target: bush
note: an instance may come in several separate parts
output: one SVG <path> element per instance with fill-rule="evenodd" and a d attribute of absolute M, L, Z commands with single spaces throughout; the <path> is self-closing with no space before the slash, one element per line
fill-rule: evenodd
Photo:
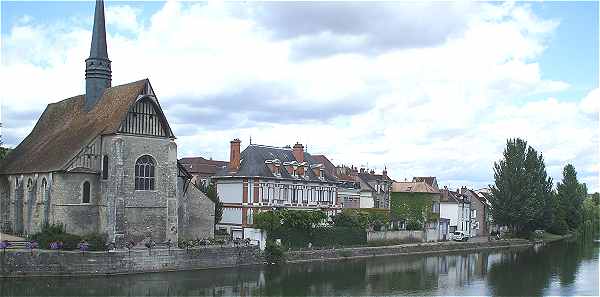
<path fill-rule="evenodd" d="M 264 253 L 265 260 L 269 263 L 277 264 L 284 263 L 285 261 L 285 253 L 282 247 L 281 247 L 277 245 L 272 241 L 267 241 L 267 242 Z"/>
<path fill-rule="evenodd" d="M 364 230 L 355 228 L 347 227 L 321 227 L 314 230 L 311 241 L 315 247 L 347 246 L 354 245 L 361 245 L 366 243 L 366 233 Z"/>
<path fill-rule="evenodd" d="M 50 225 L 48 224 L 42 227 L 41 232 L 31 235 L 28 239 L 37 241 L 41 249 L 50 249 L 50 242 L 61 241 L 63 242 L 63 250 L 74 250 L 78 249 L 78 245 L 82 239 L 86 240 L 90 246 L 90 250 L 100 251 L 101 250 L 105 250 L 106 246 L 106 235 L 94 233 L 82 236 L 66 233 L 65 230 L 64 225 L 60 224 L 54 224 Z"/>
<path fill-rule="evenodd" d="M 567 234 L 569 230 L 566 221 L 562 219 L 556 219 L 549 230 L 549 232 L 554 234 L 563 235 Z"/>
<path fill-rule="evenodd" d="M 420 222 L 412 220 L 409 220 L 406 225 L 406 229 L 409 230 L 422 230 L 423 228 L 422 224 Z"/>
<path fill-rule="evenodd" d="M 94 251 L 99 251 L 106 250 L 107 248 L 106 243 L 107 245 L 106 236 L 107 235 L 97 233 L 94 233 L 83 236 L 82 238 L 88 242 L 89 246 L 89 250 Z"/>

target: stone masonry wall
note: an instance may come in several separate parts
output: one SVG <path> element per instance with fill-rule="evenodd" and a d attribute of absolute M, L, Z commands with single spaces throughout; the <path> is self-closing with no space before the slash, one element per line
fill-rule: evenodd
<path fill-rule="evenodd" d="M 155 138 L 125 135 L 103 137 L 103 152 L 107 152 L 109 156 L 109 179 L 103 183 L 103 191 L 108 209 L 105 218 L 100 218 L 104 229 L 109 236 L 109 240 L 114 239 L 118 243 L 122 243 L 127 240 L 138 242 L 151 236 L 155 241 L 164 241 L 168 239 L 177 240 L 176 194 L 177 171 L 176 158 L 177 147 L 172 139 L 164 138 Z M 142 155 L 149 155 L 155 160 L 155 189 L 148 191 L 135 190 L 135 163 Z"/>
<path fill-rule="evenodd" d="M 403 241 L 420 242 L 424 241 L 424 236 L 423 231 L 417 231 L 404 230 L 400 231 L 375 231 L 367 232 L 367 241 Z"/>
<path fill-rule="evenodd" d="M 64 224 L 66 232 L 79 235 L 82 235 L 99 232 L 98 227 L 98 221 L 99 209 L 104 207 L 101 202 L 99 190 L 98 176 L 94 174 L 74 173 L 55 173 L 53 176 L 52 193 L 51 192 L 53 209 L 50 223 L 59 224 Z M 90 199 L 90 203 L 82 203 L 82 186 L 85 181 L 90 182 L 91 188 Z"/>
<path fill-rule="evenodd" d="M 186 250 L 174 249 L 170 251 L 165 249 L 148 251 L 143 249 L 129 251 L 107 252 L 88 252 L 84 253 L 67 251 L 35 251 L 32 255 L 29 251 L 0 253 L 0 276 L 4 277 L 25 276 L 90 275 L 117 274 L 151 272 L 216 268 L 262 264 L 259 249 L 255 246 L 247 247 L 210 247 Z"/>
<path fill-rule="evenodd" d="M 496 248 L 506 248 L 530 246 L 530 242 L 526 240 L 502 240 L 504 241 L 482 242 L 455 242 L 433 243 L 411 244 L 392 246 L 370 247 L 347 248 L 316 250 L 292 251 L 287 254 L 287 262 L 297 262 L 321 260 L 329 260 L 349 258 L 385 256 L 426 253 L 433 253 L 483 249 Z"/>

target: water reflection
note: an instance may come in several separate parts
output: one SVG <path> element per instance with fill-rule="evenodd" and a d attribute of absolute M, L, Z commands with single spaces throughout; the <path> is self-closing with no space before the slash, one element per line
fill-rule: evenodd
<path fill-rule="evenodd" d="M 233 269 L 107 277 L 10 279 L 0 280 L 0 296 L 79 296 L 84 295 L 109 296 L 267 296 L 388 295 L 598 295 L 598 260 L 599 244 L 590 242 L 586 244 L 567 242 L 548 245 L 539 249 L 525 248 L 517 250 L 487 251 L 472 253 L 458 253 L 445 255 L 393 257 L 288 265 L 280 267 L 250 267 Z"/>

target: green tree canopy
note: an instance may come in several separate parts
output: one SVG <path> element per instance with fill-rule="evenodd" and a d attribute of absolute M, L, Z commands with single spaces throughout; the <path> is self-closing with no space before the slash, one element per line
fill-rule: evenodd
<path fill-rule="evenodd" d="M 502 158 L 499 162 L 494 163 L 494 172 L 495 184 L 491 186 L 491 193 L 492 215 L 498 224 L 511 226 L 514 231 L 519 232 L 531 231 L 537 228 L 547 228 L 552 224 L 553 212 L 552 179 L 547 176 L 543 156 L 521 139 L 508 139 Z"/>
<path fill-rule="evenodd" d="M 557 183 L 558 211 L 559 216 L 564 219 L 570 229 L 574 229 L 578 228 L 582 221 L 582 204 L 587 195 L 587 188 L 585 184 L 579 183 L 577 177 L 577 173 L 574 166 L 568 163 L 564 168 L 562 181 Z"/>
<path fill-rule="evenodd" d="M 2 135 L 0 135 L 0 160 L 3 160 L 6 156 L 10 150 L 3 145 Z M 1 124 L 0 126 L 1 128 Z"/>

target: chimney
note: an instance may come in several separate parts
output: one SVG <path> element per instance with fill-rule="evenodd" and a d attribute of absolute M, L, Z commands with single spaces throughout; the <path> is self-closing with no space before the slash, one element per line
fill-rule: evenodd
<path fill-rule="evenodd" d="M 383 176 L 387 177 L 387 168 L 385 165 L 384 168 L 383 173 L 382 171 Z"/>
<path fill-rule="evenodd" d="M 303 163 L 304 161 L 304 148 L 302 144 L 298 143 L 296 143 L 293 147 L 293 155 L 295 159 L 298 163 Z"/>
<path fill-rule="evenodd" d="M 465 194 L 467 189 L 464 185 L 463 187 L 461 187 L 460 193 L 463 194 Z"/>
<path fill-rule="evenodd" d="M 241 145 L 241 141 L 237 138 L 230 142 L 230 155 L 229 170 L 233 172 L 237 172 L 240 168 L 241 156 L 240 147 Z"/>

